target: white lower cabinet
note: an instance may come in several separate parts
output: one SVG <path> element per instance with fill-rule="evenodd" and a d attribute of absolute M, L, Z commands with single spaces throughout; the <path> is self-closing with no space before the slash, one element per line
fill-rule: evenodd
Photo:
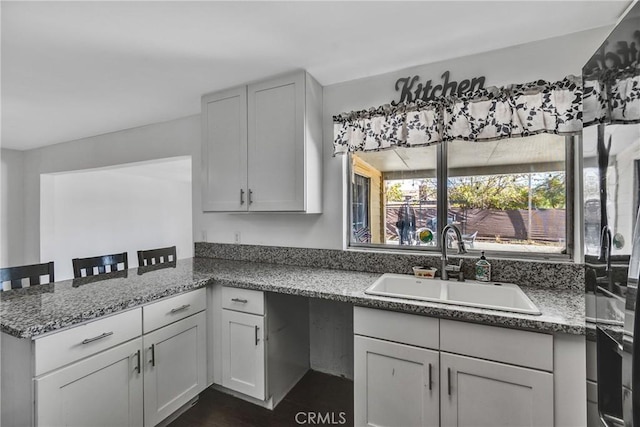
<path fill-rule="evenodd" d="M 199 289 L 154 302 L 150 304 L 30 340 L 16 338 L 3 333 L 0 337 L 2 342 L 2 375 L 0 375 L 3 398 L 1 416 L 2 425 L 48 427 L 56 426 L 91 427 L 156 426 L 181 409 L 207 387 L 207 338 L 206 289 Z"/>
<path fill-rule="evenodd" d="M 437 427 L 439 423 L 439 352 L 407 345 L 365 337 L 356 336 L 354 343 L 355 424 L 361 426 L 430 426 Z"/>
<path fill-rule="evenodd" d="M 212 382 L 222 390 L 269 409 L 275 408 L 309 369 L 310 352 L 309 333 L 309 310 L 308 299 L 304 297 L 223 286 L 213 286 L 210 290 L 210 323 L 212 359 Z"/>
<path fill-rule="evenodd" d="M 106 427 L 119 426 L 141 426 L 143 422 L 143 378 L 141 370 L 140 350 L 143 339 L 139 338 L 113 348 L 101 352 L 95 355 L 43 376 L 35 380 L 36 426 L 60 426 L 79 427 L 102 426 Z"/>
<path fill-rule="evenodd" d="M 180 408 L 205 389 L 207 376 L 206 345 L 206 315 L 203 311 L 143 336 L 144 361 L 144 400 L 145 426 L 150 427 L 154 426 Z"/>
<path fill-rule="evenodd" d="M 354 409 L 356 426 L 402 426 L 487 427 L 554 426 L 554 367 L 553 336 L 543 334 L 386 311 L 360 307 L 354 307 Z"/>
<path fill-rule="evenodd" d="M 441 369 L 440 380 L 442 385 L 441 410 L 442 426 L 471 427 L 509 427 L 554 426 L 553 398 L 553 377 L 551 373 L 463 356 L 444 353 L 440 354 Z"/>
<path fill-rule="evenodd" d="M 231 389 L 260 400 L 265 400 L 265 351 L 263 338 L 264 334 L 264 316 L 223 309 L 222 314 L 223 325 L 222 330 L 223 368 L 223 376 L 222 385 Z"/>

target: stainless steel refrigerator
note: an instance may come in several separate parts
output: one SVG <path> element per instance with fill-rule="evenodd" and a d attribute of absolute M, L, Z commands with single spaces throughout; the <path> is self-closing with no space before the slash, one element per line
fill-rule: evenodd
<path fill-rule="evenodd" d="M 612 426 L 640 426 L 640 316 L 634 316 L 637 303 L 640 268 L 640 216 L 638 210 L 640 195 L 640 3 L 636 3 L 583 68 L 583 133 L 582 137 L 584 238 L 587 345 L 587 402 L 589 427 Z"/>

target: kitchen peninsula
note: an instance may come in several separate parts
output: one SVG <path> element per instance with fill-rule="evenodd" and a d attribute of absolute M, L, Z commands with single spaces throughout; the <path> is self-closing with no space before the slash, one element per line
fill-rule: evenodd
<path fill-rule="evenodd" d="M 192 334 L 194 364 L 193 378 L 201 376 L 190 388 L 194 395 L 213 383 L 225 385 L 225 381 L 214 376 L 212 370 L 224 370 L 216 350 L 221 346 L 220 325 L 223 313 L 231 312 L 221 296 L 211 297 L 219 289 L 237 289 L 250 293 L 233 299 L 242 301 L 264 295 L 264 307 L 254 312 L 249 309 L 237 309 L 250 314 L 232 312 L 260 320 L 262 312 L 264 325 L 255 326 L 256 343 L 268 341 L 271 332 L 265 321 L 267 315 L 275 324 L 277 316 L 270 304 L 279 298 L 294 297 L 305 302 L 307 297 L 337 301 L 367 308 L 372 313 L 404 312 L 408 319 L 452 319 L 492 326 L 487 330 L 506 331 L 516 329 L 536 337 L 549 337 L 549 353 L 546 358 L 556 360 L 542 369 L 553 373 L 557 379 L 562 378 L 563 358 L 558 356 L 564 338 L 584 336 L 583 295 L 577 290 L 521 286 L 523 290 L 542 312 L 541 316 L 534 316 L 452 305 L 373 296 L 363 293 L 381 274 L 375 273 L 202 257 L 182 260 L 163 266 L 144 267 L 98 277 L 69 280 L 0 294 L 0 311 L 3 342 L 3 388 L 13 384 L 13 397 L 22 402 L 23 414 L 2 414 L 10 419 L 26 421 L 27 425 L 38 425 L 38 401 L 32 394 L 43 390 L 37 386 L 40 381 L 82 362 L 71 360 L 50 361 L 38 355 L 38 345 L 88 327 L 127 315 L 128 328 L 139 327 L 138 333 L 127 331 L 124 338 L 109 345 L 106 338 L 100 350 L 111 351 L 136 342 L 122 351 L 127 369 L 148 372 L 161 347 L 141 346 L 138 341 L 166 329 L 194 319 L 184 330 Z M 177 410 L 169 405 L 171 412 L 162 412 L 157 404 L 150 417 L 145 399 L 145 425 L 155 425 Z M 248 397 L 250 401 L 272 408 L 278 401 L 270 401 L 271 393 L 263 388 L 258 399 Z M 164 311 L 178 314 L 173 320 L 155 320 L 161 304 Z M 301 369 L 309 369 L 308 336 L 302 338 L 307 350 L 299 351 L 302 359 L 307 358 Z M 257 349 L 262 352 L 261 364 L 269 364 L 270 351 Z M 90 335 L 99 337 L 112 331 L 99 328 Z M 84 362 L 97 358 L 101 354 L 80 355 Z M 556 388 L 564 386 L 557 381 L 554 395 L 559 399 L 564 393 Z M 202 379 L 205 364 L 208 372 L 206 381 Z M 36 400 L 35 419 L 30 415 Z M 307 311 L 298 311 L 300 316 L 309 316 Z M 308 318 L 300 322 L 308 329 Z M 207 348 L 206 362 L 202 361 L 205 347 Z M 37 385 L 33 393 L 30 385 L 32 381 Z M 551 336 L 554 342 L 555 354 L 551 348 Z M 252 396 L 252 391 L 244 391 L 244 395 Z M 286 394 L 288 385 L 279 392 Z M 202 325 L 206 315 L 206 328 Z M 151 322 L 156 326 L 144 326 Z M 181 346 L 188 349 L 184 341 Z"/>

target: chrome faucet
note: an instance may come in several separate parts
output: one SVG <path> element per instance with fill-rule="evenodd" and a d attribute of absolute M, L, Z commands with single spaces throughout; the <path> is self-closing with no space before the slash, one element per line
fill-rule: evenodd
<path fill-rule="evenodd" d="M 450 271 L 458 274 L 458 280 L 464 280 L 462 277 L 461 265 L 457 266 L 454 265 L 448 266 L 447 245 L 447 234 L 451 229 L 455 232 L 458 245 L 458 254 L 463 254 L 467 252 L 464 244 L 460 230 L 454 224 L 448 224 L 442 229 L 441 240 L 442 253 L 441 262 L 441 276 L 442 280 L 448 280 Z"/>

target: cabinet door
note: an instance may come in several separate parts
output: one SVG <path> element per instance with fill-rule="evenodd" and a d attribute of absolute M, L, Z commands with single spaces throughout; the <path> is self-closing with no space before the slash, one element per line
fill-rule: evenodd
<path fill-rule="evenodd" d="M 35 380 L 36 426 L 75 426 L 79 427 L 102 426 L 106 427 L 119 426 L 143 426 L 143 382 L 140 370 L 142 339 L 138 338 L 107 350 L 41 377 Z"/>
<path fill-rule="evenodd" d="M 441 383 L 442 387 L 441 408 L 442 426 L 494 427 L 553 426 L 554 420 L 553 393 L 553 375 L 550 373 L 441 352 Z"/>
<path fill-rule="evenodd" d="M 154 426 L 199 394 L 206 386 L 206 316 L 204 311 L 169 325 L 143 336 L 145 369 L 144 374 L 144 392 L 145 426 L 150 427 Z"/>
<path fill-rule="evenodd" d="M 261 211 L 304 211 L 305 136 L 304 127 L 305 89 L 305 73 L 296 74 L 248 86 L 248 181 L 251 194 L 250 210 Z"/>
<path fill-rule="evenodd" d="M 261 400 L 265 400 L 265 359 L 264 336 L 264 317 L 223 309 L 222 318 L 223 325 L 222 338 L 222 346 L 223 386 Z"/>
<path fill-rule="evenodd" d="M 359 336 L 354 337 L 354 394 L 355 426 L 439 426 L 439 421 L 439 352 L 411 346 Z"/>
<path fill-rule="evenodd" d="M 247 188 L 247 103 L 246 86 L 222 92 L 203 96 L 202 101 L 202 117 L 203 137 L 202 141 L 203 167 L 202 175 L 203 179 L 202 204 L 204 211 L 243 211 L 248 209 Z"/>

